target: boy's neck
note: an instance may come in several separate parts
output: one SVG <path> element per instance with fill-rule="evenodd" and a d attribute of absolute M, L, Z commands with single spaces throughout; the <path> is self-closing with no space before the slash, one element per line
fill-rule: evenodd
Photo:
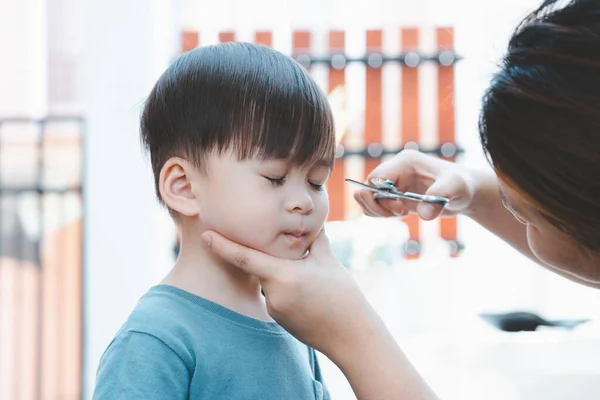
<path fill-rule="evenodd" d="M 261 288 L 257 278 L 245 273 L 232 265 L 227 263 L 215 256 L 200 238 L 202 231 L 196 232 L 190 229 L 183 228 L 181 234 L 180 253 L 175 265 L 161 283 L 171 285 L 207 299 L 239 313 L 259 320 L 272 321 L 271 317 L 267 313 L 265 300 L 261 293 Z"/>

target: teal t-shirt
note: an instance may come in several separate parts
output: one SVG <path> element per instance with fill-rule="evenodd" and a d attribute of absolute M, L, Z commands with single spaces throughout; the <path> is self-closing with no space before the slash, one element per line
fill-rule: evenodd
<path fill-rule="evenodd" d="M 257 320 L 240 314 L 201 297 L 168 285 L 159 285 L 150 289 L 143 297 L 102 356 L 98 370 L 94 396 L 95 400 L 139 399 L 152 400 L 164 399 L 215 400 L 255 399 L 259 400 L 330 399 L 329 394 L 323 382 L 315 351 L 298 341 L 276 323 Z"/>

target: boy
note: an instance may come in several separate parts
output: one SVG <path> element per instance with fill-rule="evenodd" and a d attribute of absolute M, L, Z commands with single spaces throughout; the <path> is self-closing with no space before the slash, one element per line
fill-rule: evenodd
<path fill-rule="evenodd" d="M 328 211 L 328 199 L 324 185 L 331 171 L 335 155 L 334 123 L 326 97 L 306 71 L 293 60 L 267 47 L 251 44 L 229 43 L 196 49 L 181 56 L 160 78 L 146 102 L 141 121 L 142 140 L 150 155 L 158 197 L 177 222 L 181 239 L 180 254 L 173 268 L 160 284 L 150 289 L 142 298 L 101 359 L 94 398 L 98 400 L 111 399 L 328 399 L 329 395 L 323 383 L 315 352 L 295 339 L 269 317 L 258 280 L 212 256 L 200 237 L 205 230 L 212 229 L 237 242 L 282 258 L 301 259 L 323 227 Z"/>

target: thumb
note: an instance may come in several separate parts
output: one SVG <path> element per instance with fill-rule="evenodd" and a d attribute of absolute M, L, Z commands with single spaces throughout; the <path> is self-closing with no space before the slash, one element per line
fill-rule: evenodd
<path fill-rule="evenodd" d="M 310 248 L 310 252 L 309 257 L 321 257 L 327 254 L 331 253 L 330 243 L 323 229 L 312 244 Z"/>
<path fill-rule="evenodd" d="M 459 190 L 457 178 L 451 175 L 443 176 L 436 180 L 427 190 L 425 194 L 445 197 L 451 199 L 456 196 L 456 195 Z M 432 220 L 438 217 L 444 209 L 444 206 L 425 202 L 420 202 L 417 207 L 417 212 L 422 220 Z"/>
<path fill-rule="evenodd" d="M 277 270 L 279 270 L 284 263 L 289 262 L 289 260 L 280 259 L 239 244 L 232 241 L 213 231 L 206 231 L 201 237 L 202 239 L 213 252 L 221 258 L 243 271 L 249 274 L 253 275 L 262 280 L 267 280 L 271 278 Z"/>

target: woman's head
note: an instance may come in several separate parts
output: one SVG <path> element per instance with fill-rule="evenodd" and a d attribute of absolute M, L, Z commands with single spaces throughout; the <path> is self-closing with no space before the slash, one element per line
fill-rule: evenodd
<path fill-rule="evenodd" d="M 290 58 L 268 47 L 249 43 L 228 43 L 198 48 L 183 55 L 171 65 L 158 81 L 145 104 L 141 124 L 142 141 L 150 154 L 158 196 L 182 227 L 185 236 L 186 229 L 195 234 L 202 230 L 213 229 L 238 242 L 281 257 L 300 258 L 320 231 L 328 213 L 328 200 L 324 185 L 333 165 L 335 154 L 335 135 L 332 114 L 325 95 L 303 67 Z M 185 245 L 186 237 L 182 237 L 182 249 Z"/>
<path fill-rule="evenodd" d="M 572 0 L 560 8 L 557 0 L 547 0 L 541 7 L 526 18 L 514 33 L 499 72 L 495 76 L 484 98 L 480 124 L 482 144 L 500 178 L 501 186 L 508 203 L 517 203 L 522 210 L 516 212 L 519 219 L 528 224 L 528 237 L 531 248 L 541 259 L 551 265 L 590 281 L 600 282 L 600 4 L 598 0 Z"/>

